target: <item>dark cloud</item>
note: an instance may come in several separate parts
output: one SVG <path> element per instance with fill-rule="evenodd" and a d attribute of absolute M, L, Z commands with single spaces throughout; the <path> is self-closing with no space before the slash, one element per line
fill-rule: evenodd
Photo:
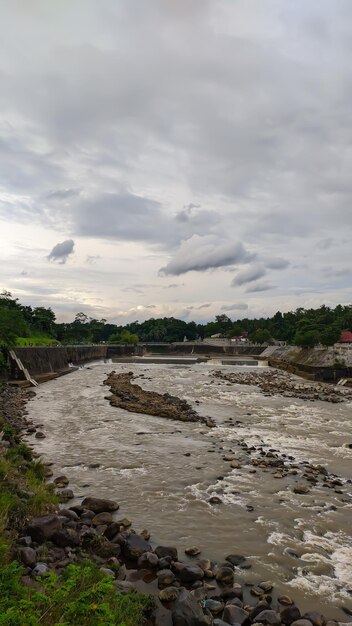
<path fill-rule="evenodd" d="M 204 271 L 209 269 L 220 268 L 235 263 L 240 264 L 248 262 L 251 258 L 250 254 L 240 242 L 235 243 L 225 239 L 221 239 L 214 235 L 201 236 L 193 235 L 192 237 L 182 242 L 174 257 L 160 272 L 167 275 L 179 275 L 191 271 Z"/>
<path fill-rule="evenodd" d="M 280 258 L 272 258 L 274 259 L 267 260 L 266 259 L 265 264 L 268 269 L 278 270 L 282 270 L 285 269 L 289 267 L 290 263 L 288 260 Z"/>
<path fill-rule="evenodd" d="M 66 240 L 61 243 L 56 244 L 53 248 L 49 254 L 47 258 L 51 261 L 57 261 L 62 264 L 66 263 L 67 260 L 70 255 L 73 254 L 74 248 L 74 242 L 71 238 L 70 240 Z"/>
<path fill-rule="evenodd" d="M 241 286 L 248 283 L 255 281 L 258 279 L 263 277 L 266 273 L 266 269 L 261 265 L 255 264 L 238 272 L 232 281 L 231 286 Z"/>

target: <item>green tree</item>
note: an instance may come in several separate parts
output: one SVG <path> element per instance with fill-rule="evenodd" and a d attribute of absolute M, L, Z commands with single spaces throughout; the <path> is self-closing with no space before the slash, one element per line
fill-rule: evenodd
<path fill-rule="evenodd" d="M 255 343 L 263 344 L 270 343 L 272 342 L 272 338 L 269 331 L 266 329 L 259 328 L 250 336 L 251 340 Z"/>
<path fill-rule="evenodd" d="M 125 343 L 132 345 L 134 345 L 138 344 L 139 340 L 139 336 L 135 334 L 128 331 L 129 330 L 124 330 L 121 334 L 120 342 Z"/>
<path fill-rule="evenodd" d="M 294 341 L 295 345 L 302 347 L 313 347 L 319 343 L 320 339 L 319 332 L 312 330 L 304 332 L 299 331 L 296 333 Z"/>

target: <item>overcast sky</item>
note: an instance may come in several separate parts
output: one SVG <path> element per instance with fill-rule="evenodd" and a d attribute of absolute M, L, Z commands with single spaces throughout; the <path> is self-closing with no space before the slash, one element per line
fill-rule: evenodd
<path fill-rule="evenodd" d="M 276 310 L 351 303 L 352 167 L 352 0 L 0 0 L 0 289 L 10 290 L 22 303 L 52 307 L 60 321 L 71 319 L 79 311 L 121 323 L 164 315 L 205 321 L 224 311 L 233 319 L 274 314 Z"/>

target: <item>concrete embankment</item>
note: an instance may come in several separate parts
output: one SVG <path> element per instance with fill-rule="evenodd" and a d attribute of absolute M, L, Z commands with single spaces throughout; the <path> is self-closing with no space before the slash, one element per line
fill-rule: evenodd
<path fill-rule="evenodd" d="M 221 355 L 234 356 L 258 356 L 263 352 L 266 346 L 253 344 L 237 345 L 220 345 L 205 343 L 185 342 L 183 343 L 175 343 L 169 344 L 165 343 L 151 344 L 147 343 L 139 345 L 143 348 L 143 353 L 147 355 L 150 354 L 182 356 L 186 355 L 215 356 Z"/>
<path fill-rule="evenodd" d="M 34 347 L 16 348 L 15 353 L 22 363 L 25 368 L 29 371 L 30 375 L 42 382 L 66 373 L 71 371 L 69 364 L 76 366 L 93 361 L 109 358 L 113 355 L 116 356 L 132 356 L 135 352 L 135 348 L 127 346 L 114 346 L 113 349 L 105 345 L 90 345 L 88 346 L 68 346 Z M 23 380 L 23 373 L 19 369 L 15 361 L 11 359 L 9 361 L 9 368 L 10 379 L 15 380 Z"/>
<path fill-rule="evenodd" d="M 311 380 L 332 381 L 336 381 L 343 378 L 352 378 L 352 350 L 333 346 L 327 347 L 302 348 L 294 346 L 270 346 L 263 351 L 260 357 L 267 360 L 271 366 L 286 370 L 292 373 L 302 376 Z"/>

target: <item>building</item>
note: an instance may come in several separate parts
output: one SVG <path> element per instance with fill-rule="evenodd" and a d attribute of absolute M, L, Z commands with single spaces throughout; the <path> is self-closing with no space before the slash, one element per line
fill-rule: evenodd
<path fill-rule="evenodd" d="M 243 332 L 236 336 L 232 336 L 231 338 L 231 342 L 234 343 L 243 343 L 248 341 L 248 332 L 244 331 Z"/>
<path fill-rule="evenodd" d="M 342 331 L 339 340 L 338 338 L 338 343 L 351 344 L 352 344 L 352 332 L 347 330 L 343 331 Z"/>

